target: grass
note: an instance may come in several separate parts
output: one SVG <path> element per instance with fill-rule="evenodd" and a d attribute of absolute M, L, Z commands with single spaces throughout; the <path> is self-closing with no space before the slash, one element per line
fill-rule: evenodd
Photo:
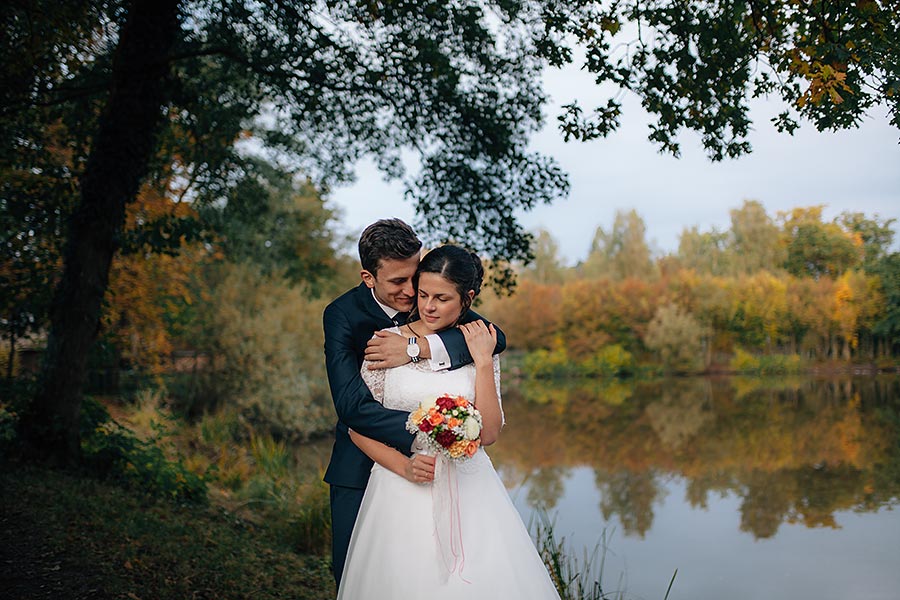
<path fill-rule="evenodd" d="M 544 510 L 539 510 L 530 525 L 531 532 L 539 553 L 562 600 L 624 600 L 625 592 L 622 586 L 621 574 L 615 591 L 604 591 L 603 584 L 605 560 L 607 550 L 605 529 L 599 543 L 589 555 L 586 548 L 581 559 L 566 542 L 565 537 L 558 538 L 555 532 L 555 523 Z"/>
<path fill-rule="evenodd" d="M 168 408 L 162 394 L 139 393 L 134 403 L 107 403 L 116 418 L 142 439 L 151 439 L 165 450 L 170 460 L 179 460 L 192 472 L 204 475 L 212 502 L 221 506 L 249 521 L 262 524 L 283 544 L 301 553 L 331 555 L 331 526 L 328 487 L 322 480 L 323 470 L 320 463 L 323 459 L 310 444 L 292 447 L 266 433 L 256 431 L 243 422 L 238 411 L 220 410 L 203 415 L 197 423 L 187 423 Z"/>
<path fill-rule="evenodd" d="M 555 519 L 550 518 L 545 510 L 538 510 L 529 528 L 539 553 L 562 600 L 624 600 L 628 598 L 624 585 L 624 573 L 619 575 L 614 589 L 604 589 L 604 574 L 606 557 L 608 550 L 606 529 L 604 530 L 598 543 L 591 553 L 584 549 L 581 560 L 564 537 L 558 537 L 555 531 Z M 670 580 L 663 600 L 667 600 L 677 575 L 677 568 Z"/>
<path fill-rule="evenodd" d="M 77 473 L 62 472 L 6 460 L 0 463 L 0 546 L 7 573 L 3 577 L 4 597 L 17 598 L 65 597 L 70 598 L 126 598 L 144 600 L 182 600 L 190 597 L 228 600 L 292 598 L 302 600 L 334 597 L 334 587 L 327 560 L 317 555 L 302 555 L 282 543 L 268 528 L 260 527 L 214 505 L 185 504 L 137 493 L 132 489 Z M 61 595 L 45 595 L 59 584 Z"/>

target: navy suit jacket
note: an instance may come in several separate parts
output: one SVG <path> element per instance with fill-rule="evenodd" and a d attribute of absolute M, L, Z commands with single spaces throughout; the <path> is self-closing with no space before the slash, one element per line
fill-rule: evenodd
<path fill-rule="evenodd" d="M 364 283 L 337 298 L 326 307 L 323 318 L 326 366 L 332 397 L 338 418 L 332 456 L 324 478 L 328 484 L 360 489 L 365 488 L 373 462 L 350 440 L 348 428 L 396 448 L 405 453 L 410 453 L 413 437 L 404 427 L 409 413 L 386 408 L 374 398 L 360 375 L 366 345 L 374 332 L 395 325 L 373 298 L 371 290 Z M 439 333 L 450 357 L 452 369 L 471 363 L 472 359 L 461 331 L 455 327 Z M 505 336 L 498 328 L 498 341 L 495 353 L 502 352 L 506 345 Z M 465 323 L 482 317 L 470 309 L 461 321 Z"/>

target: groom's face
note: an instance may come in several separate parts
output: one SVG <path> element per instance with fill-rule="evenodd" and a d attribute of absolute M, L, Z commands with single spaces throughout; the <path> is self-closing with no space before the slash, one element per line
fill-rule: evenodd
<path fill-rule="evenodd" d="M 420 257 L 418 253 L 406 259 L 382 259 L 377 273 L 371 273 L 365 270 L 361 272 L 362 279 L 369 288 L 373 289 L 376 298 L 383 304 L 400 311 L 407 312 L 412 309 L 415 298 L 412 280 L 419 263 Z"/>

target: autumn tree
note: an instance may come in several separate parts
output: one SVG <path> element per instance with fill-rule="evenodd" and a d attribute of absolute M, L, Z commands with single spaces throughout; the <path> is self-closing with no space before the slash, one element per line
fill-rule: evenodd
<path fill-rule="evenodd" d="M 645 331 L 660 302 L 664 300 L 660 281 L 648 282 L 633 278 L 617 282 L 605 279 L 591 280 L 576 280 L 564 285 L 559 306 L 559 330 L 571 358 L 579 362 L 587 358 L 609 344 L 619 344 L 633 354 L 641 354 L 644 349 L 643 342 Z"/>
<path fill-rule="evenodd" d="M 900 346 L 900 253 L 894 252 L 883 259 L 879 264 L 877 272 L 882 288 L 885 300 L 884 310 L 877 323 L 873 326 L 873 331 L 882 341 L 882 354 L 886 355 L 891 352 L 896 352 Z"/>
<path fill-rule="evenodd" d="M 550 348 L 559 334 L 562 296 L 564 292 L 563 286 L 551 284 L 544 284 L 523 278 L 517 285 L 515 293 L 509 296 L 496 297 L 484 293 L 484 311 L 500 324 L 509 339 L 509 347 L 528 350 L 535 350 L 541 348 Z"/>
<path fill-rule="evenodd" d="M 698 227 L 694 226 L 689 228 L 685 228 L 680 235 L 677 256 L 679 263 L 682 267 L 713 275 L 723 275 L 727 273 L 729 268 L 729 257 L 727 253 L 728 233 L 720 232 L 714 228 L 708 232 L 700 232 Z"/>
<path fill-rule="evenodd" d="M 77 202 L 68 230 L 63 272 L 55 297 L 42 386 L 21 422 L 23 436 L 36 448 L 65 462 L 78 459 L 78 420 L 85 359 L 95 337 L 112 258 L 120 246 L 126 208 L 155 164 L 156 149 L 168 142 L 168 132 L 180 128 L 191 133 L 206 160 L 185 151 L 180 162 L 187 181 L 205 183 L 213 202 L 229 184 L 228 159 L 245 124 L 253 124 L 263 144 L 323 183 L 346 180 L 356 159 L 371 154 L 387 176 L 403 178 L 430 237 L 463 239 L 493 258 L 519 259 L 529 256 L 529 239 L 513 217 L 515 207 L 529 207 L 564 194 L 568 183 L 553 161 L 527 151 L 528 134 L 541 124 L 540 58 L 534 47 L 536 6 L 525 3 L 334 4 L 313 7 L 304 1 L 275 3 L 135 0 L 128 2 L 79 2 L 56 14 L 57 2 L 4 5 L 4 52 L 18 79 L 3 90 L 1 111 L 17 125 L 3 128 L 3 146 L 21 138 L 27 144 L 46 123 L 38 107 L 55 106 L 74 119 L 88 106 L 86 134 L 77 147 Z M 418 153 L 420 172 L 409 176 L 400 157 L 407 148 Z M 54 15 L 43 36 L 32 27 L 48 15 Z"/>
<path fill-rule="evenodd" d="M 629 211 L 617 210 L 612 228 L 608 232 L 599 226 L 596 230 L 588 257 L 581 266 L 581 272 L 588 277 L 608 277 L 614 279 L 624 279 L 628 277 L 641 278 L 648 278 L 656 274 L 656 267 L 652 260 L 652 253 L 646 238 L 646 225 L 638 213 L 633 209 Z"/>
<path fill-rule="evenodd" d="M 95 336 L 112 257 L 120 246 L 126 205 L 134 200 L 172 126 L 178 125 L 203 142 L 181 160 L 187 181 L 206 184 L 214 200 L 230 185 L 236 136 L 251 123 L 267 148 L 292 162 L 320 184 L 348 179 L 355 161 L 368 154 L 388 176 L 403 179 L 427 238 L 463 240 L 495 259 L 527 259 L 530 239 L 516 222 L 515 211 L 557 198 L 567 190 L 566 180 L 552 160 L 527 151 L 528 135 L 540 125 L 544 95 L 539 87 L 541 68 L 571 63 L 575 46 L 584 47 L 585 69 L 598 81 L 634 92 L 655 119 L 649 138 L 666 151 L 680 153 L 676 136 L 683 128 L 699 132 L 712 160 L 749 152 L 749 97 L 777 93 L 790 108 L 774 119 L 777 127 L 791 132 L 802 117 L 823 129 L 853 127 L 875 104 L 885 104 L 897 125 L 897 8 L 891 4 L 868 0 L 854 4 L 621 1 L 609 4 L 588 0 L 384 3 L 279 1 L 133 0 L 58 2 L 38 1 L 3 5 L 4 76 L 0 86 L 0 148 L 34 147 L 49 122 L 83 121 L 68 147 L 75 150 L 77 202 L 67 231 L 63 270 L 54 301 L 43 386 L 22 422 L 25 436 L 60 459 L 77 456 L 78 393 L 84 378 L 84 358 Z M 617 89 L 607 103 L 586 114 L 575 99 L 558 120 L 565 139 L 592 139 L 617 129 L 622 105 Z M 403 151 L 412 151 L 421 170 L 407 174 Z M 511 272 L 503 268 L 492 271 L 503 281 Z"/>
<path fill-rule="evenodd" d="M 571 64 L 577 55 L 585 57 L 580 67 L 593 76 L 598 86 L 608 87 L 607 100 L 587 109 L 576 100 L 565 106 L 559 127 L 567 139 L 591 139 L 609 134 L 619 128 L 622 109 L 622 89 L 635 94 L 652 117 L 648 138 L 662 150 L 678 156 L 681 152 L 680 131 L 697 131 L 708 156 L 714 161 L 751 152 L 749 137 L 752 126 L 750 100 L 762 96 L 779 99 L 785 109 L 771 120 L 777 130 L 792 133 L 805 120 L 821 131 L 856 127 L 876 107 L 886 106 L 892 126 L 900 127 L 900 13 L 897 2 L 866 0 L 855 2 L 766 2 L 629 0 L 607 3 L 590 0 L 553 0 L 542 3 L 550 64 Z M 574 47 L 583 47 L 583 54 L 574 52 Z"/>
<path fill-rule="evenodd" d="M 160 373 L 174 347 L 174 341 L 172 322 L 179 320 L 179 315 L 185 308 L 203 299 L 194 297 L 191 282 L 200 277 L 202 263 L 209 253 L 198 243 L 178 244 L 168 252 L 153 251 L 156 245 L 142 236 L 142 224 L 168 218 L 173 220 L 193 218 L 194 209 L 186 202 L 176 203 L 161 189 L 155 186 L 144 186 L 135 202 L 128 206 L 123 234 L 127 241 L 125 247 L 114 257 L 101 320 L 101 335 L 113 345 L 119 357 L 134 369 L 151 373 Z"/>
<path fill-rule="evenodd" d="M 781 238 L 781 232 L 778 226 L 766 212 L 762 204 L 756 201 L 746 200 L 740 208 L 730 210 L 731 221 L 729 251 L 733 272 L 738 273 L 753 273 L 762 269 L 771 271 L 782 267 L 785 253 Z"/>
<path fill-rule="evenodd" d="M 532 246 L 533 260 L 522 269 L 522 277 L 543 284 L 561 284 L 566 279 L 567 270 L 560 255 L 558 243 L 546 229 L 539 229 L 534 236 Z"/>
<path fill-rule="evenodd" d="M 876 215 L 870 218 L 859 212 L 844 212 L 835 221 L 848 233 L 859 240 L 862 246 L 863 256 L 862 266 L 865 271 L 872 272 L 877 270 L 879 262 L 885 259 L 890 253 L 894 238 L 894 233 L 892 226 L 897 219 L 881 219 Z"/>
<path fill-rule="evenodd" d="M 863 243 L 862 238 L 847 231 L 836 222 L 825 222 L 822 217 L 823 205 L 791 209 L 780 214 L 787 251 L 784 265 L 787 270 L 795 275 L 818 277 L 826 275 L 836 278 L 849 269 L 861 264 L 863 257 Z"/>
<path fill-rule="evenodd" d="M 870 218 L 859 212 L 845 212 L 838 217 L 837 222 L 849 233 L 861 242 L 863 255 L 862 268 L 867 275 L 878 277 L 877 293 L 883 303 L 876 317 L 877 321 L 871 328 L 872 355 L 887 355 L 897 344 L 900 331 L 900 273 L 900 254 L 891 252 L 895 233 L 892 227 L 896 219 L 880 219 L 876 216 Z"/>
<path fill-rule="evenodd" d="M 241 176 L 226 193 L 223 202 L 203 205 L 199 216 L 203 225 L 214 238 L 214 244 L 221 252 L 224 260 L 231 263 L 250 262 L 264 275 L 278 275 L 305 288 L 310 295 L 328 297 L 335 295 L 358 282 L 358 260 L 347 266 L 335 252 L 342 243 L 333 230 L 337 215 L 310 180 L 260 158 L 251 158 L 243 161 Z"/>

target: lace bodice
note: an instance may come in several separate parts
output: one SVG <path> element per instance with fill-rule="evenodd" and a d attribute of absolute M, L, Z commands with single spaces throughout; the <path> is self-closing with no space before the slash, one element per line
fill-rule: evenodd
<path fill-rule="evenodd" d="M 377 401 L 381 402 L 385 407 L 399 410 L 412 411 L 424 400 L 433 399 L 442 394 L 460 395 L 472 400 L 475 396 L 475 366 L 470 364 L 454 370 L 433 371 L 427 359 L 416 363 L 411 363 L 391 369 L 369 370 L 368 361 L 364 362 L 361 371 L 363 379 Z M 494 376 L 499 398 L 500 390 L 499 357 L 494 355 Z M 395 327 L 385 330 L 399 334 L 399 329 Z"/>

